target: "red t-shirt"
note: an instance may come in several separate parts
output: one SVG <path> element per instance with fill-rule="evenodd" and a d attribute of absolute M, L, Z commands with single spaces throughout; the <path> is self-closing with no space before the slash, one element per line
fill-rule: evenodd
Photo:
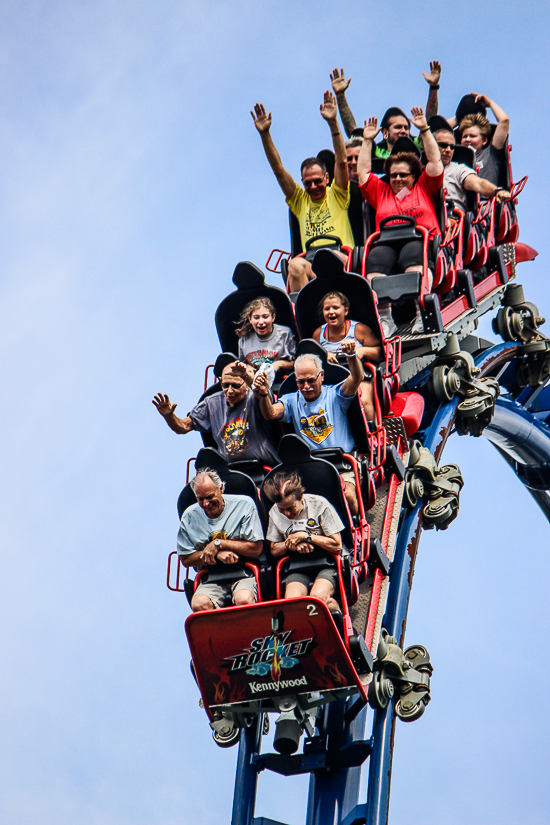
<path fill-rule="evenodd" d="M 376 209 L 376 229 L 379 230 L 379 222 L 390 215 L 405 215 L 415 218 L 417 224 L 429 230 L 430 238 L 441 232 L 436 215 L 434 196 L 440 189 L 443 183 L 444 174 L 429 177 L 424 169 L 422 174 L 408 195 L 401 200 L 396 198 L 390 186 L 371 173 L 360 189 L 366 201 Z"/>

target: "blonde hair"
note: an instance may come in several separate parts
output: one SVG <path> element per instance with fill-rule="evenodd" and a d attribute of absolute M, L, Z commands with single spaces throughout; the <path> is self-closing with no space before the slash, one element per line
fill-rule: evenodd
<path fill-rule="evenodd" d="M 260 297 L 248 303 L 242 311 L 239 319 L 236 323 L 240 325 L 236 328 L 236 333 L 239 338 L 246 337 L 253 329 L 250 318 L 254 311 L 263 307 L 269 311 L 275 320 L 276 314 L 274 305 L 270 299 L 266 297 Z"/>
<path fill-rule="evenodd" d="M 469 114 L 464 117 L 459 126 L 459 133 L 462 139 L 462 134 L 465 129 L 474 127 L 478 128 L 482 137 L 489 139 L 491 132 L 491 124 L 489 120 L 480 113 L 473 114 Z"/>

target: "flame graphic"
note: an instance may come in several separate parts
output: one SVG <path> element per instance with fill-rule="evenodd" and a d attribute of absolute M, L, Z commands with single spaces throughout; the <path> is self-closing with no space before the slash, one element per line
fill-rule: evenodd
<path fill-rule="evenodd" d="M 337 684 L 341 684 L 346 681 L 344 676 L 338 668 L 337 664 L 332 665 L 332 664 L 327 663 L 327 669 L 332 680 Z"/>
<path fill-rule="evenodd" d="M 272 679 L 276 681 L 280 680 L 281 673 L 281 669 L 279 656 L 278 649 L 279 644 L 278 642 L 278 638 L 275 634 L 274 639 L 274 643 L 273 658 L 271 666 L 271 671 Z"/>
<path fill-rule="evenodd" d="M 225 682 L 220 680 L 216 686 L 214 700 L 214 704 L 218 704 L 222 703 L 225 697 L 225 690 L 226 686 Z"/>

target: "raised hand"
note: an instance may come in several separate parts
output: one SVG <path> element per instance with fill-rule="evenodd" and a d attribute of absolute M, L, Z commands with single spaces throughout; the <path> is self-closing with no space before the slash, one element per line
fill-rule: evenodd
<path fill-rule="evenodd" d="M 356 357 L 356 342 L 353 340 L 346 340 L 341 343 L 340 350 L 348 357 Z"/>
<path fill-rule="evenodd" d="M 178 404 L 171 404 L 169 396 L 161 393 L 157 393 L 152 400 L 152 402 L 160 414 L 164 417 L 173 414 Z"/>
<path fill-rule="evenodd" d="M 272 122 L 272 116 L 270 112 L 267 116 L 264 105 L 260 103 L 256 103 L 252 112 L 251 110 L 251 115 L 254 121 L 254 124 L 260 134 L 269 132 Z"/>
<path fill-rule="evenodd" d="M 430 61 L 430 71 L 427 75 L 424 71 L 423 76 L 430 86 L 435 86 L 439 84 L 441 73 L 441 64 L 437 61 Z"/>
<path fill-rule="evenodd" d="M 418 107 L 411 107 L 411 113 L 412 117 L 411 119 L 414 125 L 420 130 L 427 129 L 427 121 L 422 108 Z"/>
<path fill-rule="evenodd" d="M 266 396 L 269 392 L 269 382 L 267 374 L 264 372 L 257 372 L 254 382 L 252 386 L 252 391 L 256 394 L 260 396 Z"/>
<path fill-rule="evenodd" d="M 339 71 L 336 67 L 330 75 L 333 90 L 336 95 L 340 94 L 345 92 L 349 86 L 352 78 L 349 78 L 346 82 L 344 75 L 344 71 L 342 67 Z"/>
<path fill-rule="evenodd" d="M 491 102 L 492 102 L 486 95 L 475 93 L 471 93 L 476 96 L 475 97 L 475 103 L 480 102 L 486 107 L 491 108 Z"/>
<path fill-rule="evenodd" d="M 328 89 L 324 94 L 324 100 L 320 107 L 320 111 L 323 118 L 328 121 L 332 121 L 336 120 L 337 116 L 337 108 L 336 99 Z"/>
<path fill-rule="evenodd" d="M 376 117 L 370 117 L 368 121 L 364 120 L 364 127 L 363 136 L 365 140 L 374 140 L 380 131 L 378 127 L 378 121 Z"/>

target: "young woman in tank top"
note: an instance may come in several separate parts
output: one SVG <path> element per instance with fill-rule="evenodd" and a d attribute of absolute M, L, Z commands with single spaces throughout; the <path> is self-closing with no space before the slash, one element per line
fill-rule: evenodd
<path fill-rule="evenodd" d="M 342 293 L 335 291 L 329 293 L 323 297 L 319 304 L 319 317 L 325 321 L 324 325 L 317 328 L 313 334 L 313 338 L 318 341 L 327 353 L 327 360 L 331 363 L 339 363 L 338 354 L 344 341 L 353 340 L 357 343 L 357 353 L 360 359 L 376 364 L 381 358 L 383 353 L 380 341 L 371 328 L 364 324 L 352 321 L 348 318 L 350 306 L 347 297 Z M 360 386 L 360 398 L 368 420 L 373 421 L 374 415 L 372 376 L 368 370 Z"/>

